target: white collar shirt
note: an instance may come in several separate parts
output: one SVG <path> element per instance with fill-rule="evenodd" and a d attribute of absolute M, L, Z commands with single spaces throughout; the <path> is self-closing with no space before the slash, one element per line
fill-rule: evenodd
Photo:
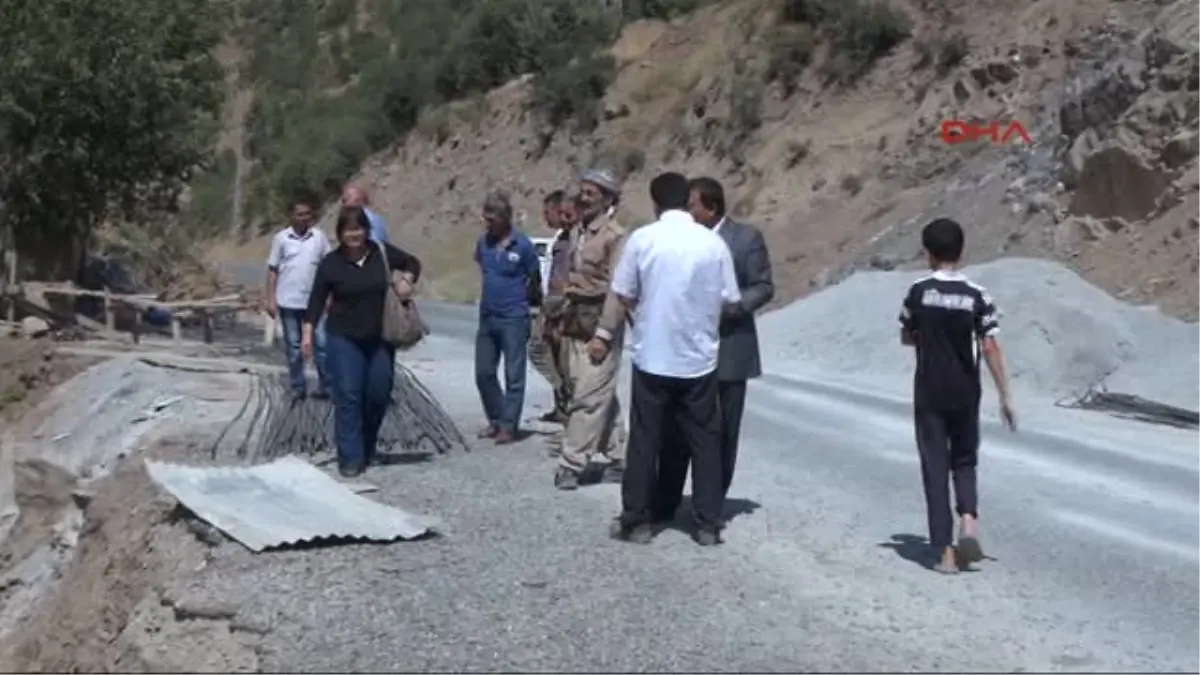
<path fill-rule="evenodd" d="M 303 309 L 307 307 L 318 264 L 333 248 L 327 236 L 318 228 L 310 228 L 301 236 L 290 226 L 277 233 L 273 239 L 267 263 L 269 268 L 276 271 L 275 301 L 278 307 L 288 309 Z"/>
<path fill-rule="evenodd" d="M 639 370 L 654 375 L 690 379 L 704 376 L 716 370 L 719 344 L 718 327 L 723 306 L 741 300 L 728 245 L 714 231 L 698 223 L 684 210 L 667 210 L 656 221 L 631 233 L 614 273 L 611 290 L 621 297 L 636 302 L 633 324 L 631 351 L 633 363 Z"/>

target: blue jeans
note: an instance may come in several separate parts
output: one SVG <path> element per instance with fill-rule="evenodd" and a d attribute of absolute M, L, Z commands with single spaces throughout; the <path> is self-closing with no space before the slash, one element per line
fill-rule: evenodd
<path fill-rule="evenodd" d="M 293 391 L 302 394 L 307 390 L 304 362 L 300 347 L 301 339 L 301 325 L 305 310 L 301 309 L 279 308 L 279 317 L 282 327 L 290 381 Z M 323 317 L 314 328 L 314 358 L 318 375 L 319 391 L 325 392 L 329 391 L 329 379 L 327 369 L 325 318 Z"/>
<path fill-rule="evenodd" d="M 334 434 L 339 466 L 350 468 L 362 468 L 374 458 L 379 431 L 391 400 L 394 372 L 394 349 L 379 339 L 367 341 L 354 340 L 335 334 L 328 334 L 327 339 L 327 350 L 333 393 L 335 424 Z"/>
<path fill-rule="evenodd" d="M 475 353 L 475 379 L 485 414 L 490 425 L 504 431 L 515 432 L 520 422 L 523 405 L 526 379 L 527 348 L 531 327 L 529 318 L 508 318 L 481 316 L 476 338 Z M 499 362 L 502 356 L 504 361 L 505 386 L 502 392 L 497 378 Z"/>

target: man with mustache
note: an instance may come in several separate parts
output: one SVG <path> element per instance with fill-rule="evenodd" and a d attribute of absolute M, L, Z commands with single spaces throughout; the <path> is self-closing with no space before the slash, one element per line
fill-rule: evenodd
<path fill-rule="evenodd" d="M 616 388 L 624 339 L 625 308 L 609 291 L 612 275 L 627 237 L 627 231 L 613 217 L 621 194 L 621 184 L 609 169 L 592 169 L 581 175 L 579 183 L 579 201 L 580 217 L 564 292 L 561 331 L 566 344 L 571 393 L 560 461 L 554 479 L 555 486 L 564 490 L 576 489 L 584 472 L 597 456 L 607 454 L 608 461 L 603 476 L 606 482 L 620 482 L 625 468 L 625 430 Z M 589 343 L 599 336 L 612 346 L 603 355 L 589 351 Z M 602 325 L 616 328 L 605 330 Z"/>

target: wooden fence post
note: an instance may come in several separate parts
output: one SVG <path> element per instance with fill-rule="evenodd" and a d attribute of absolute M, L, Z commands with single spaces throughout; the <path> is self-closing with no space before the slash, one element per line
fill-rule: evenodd
<path fill-rule="evenodd" d="M 7 290 L 8 296 L 7 313 L 6 318 L 9 323 L 14 323 L 16 316 L 16 308 L 17 278 L 18 280 L 17 269 L 18 261 L 17 252 L 12 237 L 9 237 L 8 248 L 5 253 L 7 272 Z"/>
<path fill-rule="evenodd" d="M 106 286 L 105 290 L 104 301 L 104 307 L 106 328 L 110 331 L 115 331 L 115 327 L 116 323 L 115 318 L 115 307 L 111 291 Z"/>

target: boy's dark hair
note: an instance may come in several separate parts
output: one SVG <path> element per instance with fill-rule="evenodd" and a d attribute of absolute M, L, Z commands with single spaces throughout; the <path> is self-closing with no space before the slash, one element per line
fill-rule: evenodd
<path fill-rule="evenodd" d="M 708 177 L 700 177 L 689 181 L 690 190 L 697 192 L 700 201 L 706 209 L 712 210 L 717 217 L 724 217 L 727 212 L 726 200 L 722 185 L 715 179 Z"/>
<path fill-rule="evenodd" d="M 299 206 L 306 206 L 315 211 L 320 206 L 320 201 L 317 196 L 312 190 L 302 189 L 295 192 L 291 204 L 292 207 Z"/>
<path fill-rule="evenodd" d="M 948 218 L 938 218 L 929 223 L 923 228 L 921 237 L 923 247 L 935 261 L 946 263 L 957 263 L 961 259 L 965 243 L 965 236 L 962 228 L 958 222 Z"/>
<path fill-rule="evenodd" d="M 650 195 L 655 206 L 661 211 L 674 209 L 687 210 L 689 195 L 689 186 L 687 178 L 681 174 L 674 172 L 666 172 L 655 177 L 650 184 Z"/>
<path fill-rule="evenodd" d="M 555 190 L 546 195 L 544 199 L 544 205 L 549 205 L 558 206 L 563 202 L 565 195 L 564 190 L 558 189 L 560 190 Z"/>

